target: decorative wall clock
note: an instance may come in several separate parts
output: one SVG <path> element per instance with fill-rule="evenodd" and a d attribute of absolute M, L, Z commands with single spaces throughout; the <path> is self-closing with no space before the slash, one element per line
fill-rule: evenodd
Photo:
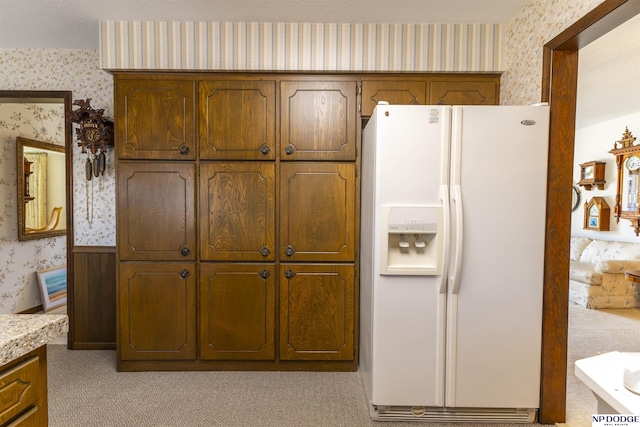
<path fill-rule="evenodd" d="M 608 152 L 612 154 L 616 157 L 617 172 L 617 186 L 614 212 L 617 222 L 622 218 L 630 221 L 637 237 L 640 233 L 640 205 L 639 201 L 640 169 L 640 146 L 633 143 L 637 140 L 626 127 L 622 140 L 615 141 L 614 148 Z"/>
<path fill-rule="evenodd" d="M 108 146 L 113 146 L 113 119 L 104 116 L 104 109 L 95 110 L 90 105 L 91 98 L 84 100 L 75 100 L 72 104 L 80 107 L 69 114 L 68 121 L 79 124 L 79 126 L 76 130 L 76 136 L 83 153 L 86 153 L 88 149 L 94 158 L 88 157 L 85 166 L 86 177 L 89 181 L 93 176 L 97 177 L 105 172 L 106 164 L 106 151 Z"/>
<path fill-rule="evenodd" d="M 589 202 L 585 203 L 584 229 L 599 231 L 609 231 L 610 227 L 610 210 L 609 206 L 603 197 L 593 197 Z"/>
<path fill-rule="evenodd" d="M 604 180 L 606 162 L 596 161 L 592 161 L 586 163 L 580 164 L 580 180 L 577 184 L 583 186 L 587 190 L 591 190 L 592 186 L 596 186 L 600 190 L 604 190 L 605 178 Z"/>

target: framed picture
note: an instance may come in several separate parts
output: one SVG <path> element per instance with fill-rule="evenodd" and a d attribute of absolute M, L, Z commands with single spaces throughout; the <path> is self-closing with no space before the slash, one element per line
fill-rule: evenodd
<path fill-rule="evenodd" d="M 44 312 L 50 311 L 58 307 L 65 305 L 67 301 L 67 269 L 65 264 L 64 266 L 55 267 L 43 270 L 37 271 L 38 284 Z"/>

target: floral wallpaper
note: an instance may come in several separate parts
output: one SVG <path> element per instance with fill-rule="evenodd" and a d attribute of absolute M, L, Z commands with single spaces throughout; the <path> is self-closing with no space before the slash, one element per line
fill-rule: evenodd
<path fill-rule="evenodd" d="M 527 105 L 541 101 L 543 49 L 544 45 L 599 4 L 605 0 L 531 0 L 504 30 L 504 72 L 501 78 L 501 103 L 507 105 Z"/>
<path fill-rule="evenodd" d="M 17 240 L 17 223 L 15 157 L 15 137 L 19 136 L 56 143 L 63 143 L 62 129 L 57 125 L 52 128 L 46 124 L 52 112 L 46 107 L 26 103 L 22 112 L 14 104 L 7 113 L 8 104 L 0 104 L 0 201 L 0 296 L 0 314 L 13 313 L 32 308 L 40 304 L 35 272 L 40 269 L 66 264 L 66 237 L 59 237 L 21 242 Z M 72 90 L 72 99 L 92 98 L 91 105 L 95 108 L 104 108 L 107 115 L 111 115 L 113 102 L 113 80 L 110 74 L 98 68 L 98 51 L 87 50 L 20 49 L 0 49 L 0 90 Z M 86 185 L 84 174 L 85 156 L 78 147 L 73 147 L 74 220 L 75 246 L 115 246 L 115 205 L 113 161 L 113 152 L 108 153 L 108 168 L 105 176 L 91 181 Z M 32 114 L 35 108 L 38 119 L 28 122 L 23 118 Z M 55 112 L 59 117 L 63 112 Z"/>
<path fill-rule="evenodd" d="M 501 29 L 502 36 L 500 62 L 503 71 L 501 100 L 503 104 L 522 105 L 540 101 L 541 96 L 542 46 L 604 0 L 531 0 L 516 18 Z M 0 49 L 0 90 L 71 90 L 73 99 L 92 98 L 91 105 L 95 108 L 103 108 L 108 116 L 113 115 L 113 80 L 111 75 L 100 68 L 100 52 L 90 50 L 20 49 Z M 0 314 L 20 311 L 39 305 L 39 299 L 33 271 L 41 265 L 52 265 L 63 261 L 57 254 L 64 254 L 64 238 L 39 240 L 31 243 L 17 241 L 14 222 L 15 176 L 6 175 L 6 170 L 15 168 L 10 157 L 15 147 L 0 136 L 0 165 L 3 171 L 0 175 L 0 197 L 4 201 L 0 208 L 0 228 L 2 235 L 0 242 Z M 74 147 L 73 155 L 74 209 L 74 245 L 79 246 L 115 246 L 115 183 L 113 165 L 113 152 L 108 151 L 106 176 L 86 182 L 84 175 L 85 155 L 81 154 L 79 147 Z M 324 70 L 326 65 L 320 61 L 313 69 Z"/>

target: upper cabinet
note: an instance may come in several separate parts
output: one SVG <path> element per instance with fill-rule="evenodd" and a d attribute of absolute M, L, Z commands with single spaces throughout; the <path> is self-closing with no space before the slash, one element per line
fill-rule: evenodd
<path fill-rule="evenodd" d="M 465 74 L 408 74 L 387 74 L 364 76 L 362 82 L 362 102 L 361 113 L 363 117 L 370 117 L 377 102 L 384 101 L 390 104 L 407 105 L 499 105 L 500 74 L 493 73 Z"/>
<path fill-rule="evenodd" d="M 116 77 L 115 94 L 117 154 L 120 159 L 157 159 L 194 160 L 196 155 L 195 144 L 195 81 L 168 77 L 135 79 Z"/>
<path fill-rule="evenodd" d="M 426 82 L 422 81 L 399 80 L 374 80 L 364 79 L 362 86 L 362 109 L 363 115 L 370 116 L 378 102 L 383 101 L 393 105 L 426 105 Z"/>
<path fill-rule="evenodd" d="M 436 80 L 429 82 L 429 92 L 428 99 L 430 105 L 499 105 L 499 80 L 485 79 L 478 78 L 477 80 L 466 80 L 444 79 Z"/>
<path fill-rule="evenodd" d="M 216 160 L 274 160 L 276 153 L 276 116 L 275 81 L 231 80 L 206 80 L 199 83 L 199 115 L 200 158 Z"/>
<path fill-rule="evenodd" d="M 280 131 L 280 160 L 355 160 L 356 155 L 357 119 L 357 78 L 343 81 L 282 81 L 280 88 L 280 112 L 281 116 Z"/>

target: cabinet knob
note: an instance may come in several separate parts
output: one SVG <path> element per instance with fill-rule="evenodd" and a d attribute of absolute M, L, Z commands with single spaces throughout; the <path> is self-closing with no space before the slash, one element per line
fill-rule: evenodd
<path fill-rule="evenodd" d="M 284 273 L 285 277 L 289 279 L 294 277 L 295 276 L 295 272 L 292 271 L 294 270 L 287 269 Z"/>
<path fill-rule="evenodd" d="M 265 257 L 269 256 L 270 255 L 270 251 L 266 246 L 262 246 L 260 249 L 260 254 Z"/>
<path fill-rule="evenodd" d="M 270 272 L 266 269 L 263 269 L 259 274 L 262 279 L 266 279 L 270 276 Z"/>
<path fill-rule="evenodd" d="M 269 147 L 265 144 L 263 144 L 260 148 L 261 153 L 264 155 L 268 155 L 270 152 L 271 151 Z"/>
<path fill-rule="evenodd" d="M 181 255 L 187 257 L 185 256 L 189 256 L 191 252 L 189 248 L 185 246 L 183 246 L 182 248 L 181 246 L 180 253 Z"/>
<path fill-rule="evenodd" d="M 179 276 L 183 279 L 185 279 L 189 277 L 190 275 L 190 271 L 188 269 L 184 269 L 180 271 Z"/>
<path fill-rule="evenodd" d="M 288 245 L 284 251 L 286 256 L 290 256 L 294 255 L 295 251 L 294 247 L 292 245 Z"/>
<path fill-rule="evenodd" d="M 290 155 L 294 153 L 295 149 L 293 145 L 289 145 L 285 147 L 285 153 L 288 155 Z"/>
<path fill-rule="evenodd" d="M 181 146 L 179 150 L 180 154 L 184 155 L 188 155 L 190 150 L 188 146 L 184 145 L 182 146 Z"/>

